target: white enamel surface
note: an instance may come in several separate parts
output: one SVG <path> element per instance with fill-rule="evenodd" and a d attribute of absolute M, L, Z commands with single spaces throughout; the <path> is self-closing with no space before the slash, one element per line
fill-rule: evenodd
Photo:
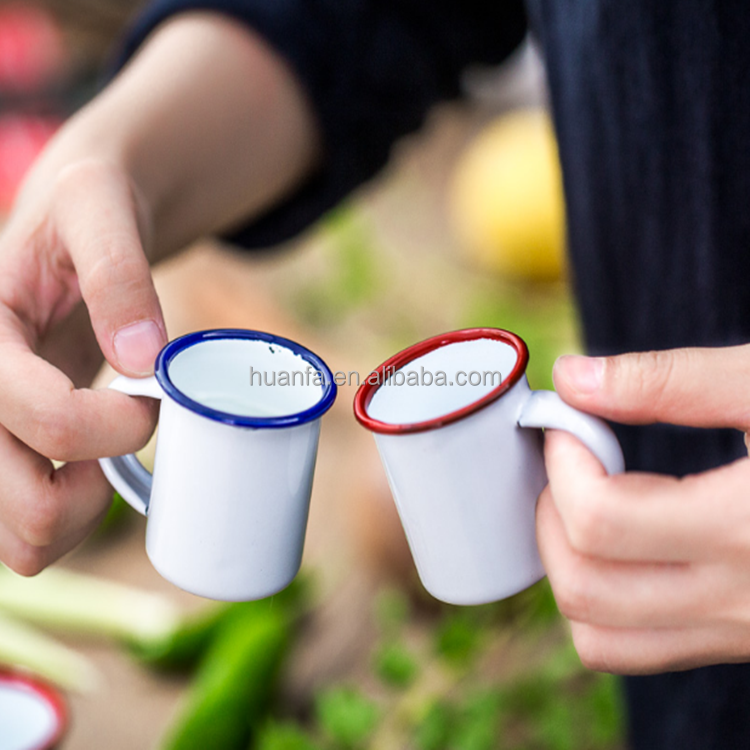
<path fill-rule="evenodd" d="M 440 417 L 467 406 L 482 398 L 504 381 L 516 365 L 518 356 L 515 348 L 506 342 L 493 339 L 477 339 L 449 344 L 438 348 L 408 363 L 376 391 L 367 409 L 368 414 L 375 420 L 391 424 L 408 424 L 421 422 Z M 444 373 L 446 385 L 422 385 L 431 378 L 437 379 L 438 373 Z M 411 379 L 417 378 L 420 385 L 408 385 L 410 372 L 415 374 Z"/>
<path fill-rule="evenodd" d="M 526 588 L 545 575 L 535 539 L 535 502 L 546 482 L 541 446 L 541 431 L 519 428 L 515 421 L 530 393 L 525 376 L 502 397 L 468 417 L 434 430 L 398 435 L 374 434 L 402 522 L 422 581 L 428 591 L 437 598 L 453 604 L 479 604 L 502 599 Z"/>
<path fill-rule="evenodd" d="M 148 509 L 151 479 L 151 475 L 140 463 L 134 454 L 120 457 L 107 457 L 98 459 L 100 466 L 106 478 L 128 504 L 144 516 L 148 515 Z M 142 396 L 158 399 L 164 398 L 165 394 L 154 376 L 143 378 L 131 378 L 124 376 L 118 376 L 109 384 L 109 388 L 119 391 L 127 395 Z"/>
<path fill-rule="evenodd" d="M 183 589 L 205 597 L 224 600 L 248 600 L 266 597 L 286 587 L 298 572 L 302 554 L 321 420 L 283 429 L 257 429 L 233 427 L 197 415 L 167 398 L 162 401 L 146 541 L 147 552 L 155 568 L 166 578 Z"/>
<path fill-rule="evenodd" d="M 175 387 L 194 401 L 221 411 L 241 416 L 285 416 L 305 411 L 319 402 L 323 394 L 323 386 L 315 377 L 315 371 L 304 358 L 281 346 L 262 341 L 242 339 L 204 340 L 179 352 L 168 364 L 169 376 Z M 251 379 L 251 366 L 257 374 Z M 292 381 L 293 386 L 279 384 Z"/>
<path fill-rule="evenodd" d="M 58 728 L 58 720 L 53 708 L 43 697 L 31 689 L 14 684 L 10 685 L 0 683 L 0 750 L 27 750 L 40 747 L 51 740 Z"/>
<path fill-rule="evenodd" d="M 554 392 L 531 392 L 524 375 L 509 391 L 473 414 L 437 429 L 393 435 L 374 433 L 388 479 L 422 582 L 434 597 L 453 604 L 470 605 L 500 600 L 526 588 L 545 574 L 536 544 L 535 521 L 536 499 L 547 482 L 543 456 L 542 426 L 567 430 L 581 439 L 603 463 L 610 474 L 624 470 L 621 448 L 609 427 L 603 421 L 567 406 Z"/>
<path fill-rule="evenodd" d="M 524 405 L 518 421 L 522 427 L 541 427 L 565 430 L 577 436 L 599 460 L 610 475 L 624 471 L 624 459 L 621 447 L 610 427 L 603 421 L 591 415 L 579 411 L 564 402 L 557 393 L 550 391 L 535 391 Z"/>
<path fill-rule="evenodd" d="M 146 549 L 155 568 L 172 583 L 194 594 L 219 600 L 238 601 L 264 598 L 286 587 L 298 572 L 302 556 L 320 428 L 320 419 L 287 428 L 254 428 L 229 425 L 195 413 L 164 394 L 153 377 L 139 380 L 120 377 L 111 386 L 132 395 L 147 395 L 162 398 L 151 494 L 127 482 L 115 458 L 99 460 L 110 482 L 132 506 L 148 515 Z M 287 349 L 262 343 L 261 347 L 236 347 L 210 341 L 193 346 L 170 361 L 169 374 L 176 387 L 194 399 L 225 411 L 227 404 L 209 400 L 213 388 L 227 389 L 235 405 L 250 388 L 250 363 L 257 370 L 281 372 L 306 371 L 307 363 Z M 312 408 L 323 396 L 323 387 L 315 384 L 311 374 L 309 384 L 298 375 L 295 386 L 266 387 L 265 382 L 244 402 L 249 416 L 288 415 Z"/>

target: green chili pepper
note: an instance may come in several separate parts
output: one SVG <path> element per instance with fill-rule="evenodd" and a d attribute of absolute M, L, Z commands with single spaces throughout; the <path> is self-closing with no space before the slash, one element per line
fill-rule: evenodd
<path fill-rule="evenodd" d="M 256 617 L 263 620 L 272 609 L 280 610 L 290 620 L 296 619 L 305 609 L 309 587 L 304 577 L 298 577 L 290 586 L 272 597 L 257 601 L 214 604 L 185 619 L 164 637 L 158 640 L 131 642 L 131 650 L 137 658 L 153 668 L 165 671 L 185 671 L 195 666 L 206 651 L 212 641 L 228 621 L 239 618 L 248 623 Z"/>
<path fill-rule="evenodd" d="M 288 646 L 290 634 L 290 619 L 282 608 L 269 608 L 261 615 L 254 609 L 239 609 L 221 625 L 205 653 L 186 701 L 176 721 L 169 729 L 161 746 L 161 750 L 206 750 L 210 748 L 225 750 L 246 750 L 259 720 L 263 718 L 271 700 L 278 673 Z"/>

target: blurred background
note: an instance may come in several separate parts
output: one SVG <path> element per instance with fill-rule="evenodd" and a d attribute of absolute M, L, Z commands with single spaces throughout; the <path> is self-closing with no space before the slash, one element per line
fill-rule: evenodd
<path fill-rule="evenodd" d="M 622 704 L 617 679 L 585 672 L 579 663 L 545 581 L 504 603 L 462 609 L 437 603 L 420 589 L 371 436 L 356 424 L 350 412 L 354 389 L 345 387 L 324 422 L 303 570 L 298 583 L 271 602 L 223 607 L 183 593 L 159 577 L 144 555 L 144 520 L 116 498 L 106 523 L 87 543 L 49 571 L 28 582 L 0 569 L 0 664 L 35 674 L 64 690 L 72 721 L 60 746 L 65 750 L 201 748 L 442 750 L 613 750 L 624 748 Z M 529 380 L 533 388 L 551 388 L 551 367 L 558 354 L 579 350 L 577 321 L 565 268 L 563 200 L 554 139 L 546 112 L 544 77 L 538 53 L 529 43 L 500 69 L 467 71 L 464 99 L 436 107 L 420 132 L 399 142 L 384 173 L 302 236 L 284 246 L 250 254 L 204 240 L 154 270 L 171 338 L 195 329 L 227 326 L 255 328 L 297 339 L 320 354 L 334 370 L 368 372 L 395 351 L 441 331 L 477 325 L 507 328 L 523 336 L 530 348 Z M 42 0 L 0 4 L 0 212 L 6 215 L 25 170 L 62 121 L 95 94 L 110 55 L 141 4 L 132 0 Z"/>

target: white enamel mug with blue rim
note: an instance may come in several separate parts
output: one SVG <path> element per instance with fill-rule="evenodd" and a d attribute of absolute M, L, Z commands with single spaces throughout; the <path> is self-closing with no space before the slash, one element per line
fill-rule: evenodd
<path fill-rule="evenodd" d="M 132 507 L 148 517 L 145 548 L 153 565 L 162 576 L 186 591 L 208 598 L 231 601 L 260 599 L 282 590 L 295 578 L 301 563 L 320 428 L 320 419 L 335 401 L 336 389 L 330 369 L 318 356 L 291 340 L 256 331 L 225 329 L 192 333 L 171 341 L 157 357 L 154 376 L 142 380 L 119 376 L 109 387 L 127 394 L 161 399 L 153 477 L 133 455 L 99 459 L 103 470 L 112 485 Z"/>
<path fill-rule="evenodd" d="M 623 455 L 614 433 L 602 420 L 569 407 L 554 391 L 531 391 L 525 375 L 529 351 L 520 337 L 502 329 L 480 328 L 447 333 L 416 344 L 384 362 L 358 390 L 354 405 L 356 419 L 373 433 L 421 581 L 431 595 L 451 604 L 470 605 L 500 600 L 527 588 L 545 575 L 535 540 L 535 501 L 547 482 L 541 428 L 565 429 L 581 440 L 597 457 L 610 474 L 624 471 Z"/>

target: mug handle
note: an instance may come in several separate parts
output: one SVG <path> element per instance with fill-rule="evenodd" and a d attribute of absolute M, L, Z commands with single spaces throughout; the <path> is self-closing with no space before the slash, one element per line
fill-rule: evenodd
<path fill-rule="evenodd" d="M 578 410 L 565 403 L 556 392 L 544 390 L 531 392 L 529 397 L 523 405 L 517 423 L 520 427 L 560 429 L 570 433 L 579 439 L 599 460 L 610 475 L 623 472 L 625 467 L 623 453 L 615 434 L 607 424 L 601 419 Z"/>
<path fill-rule="evenodd" d="M 127 503 L 144 516 L 148 514 L 152 483 L 152 475 L 140 462 L 134 453 L 122 456 L 99 459 L 99 463 L 108 481 Z M 142 396 L 162 400 L 163 392 L 155 377 L 141 378 L 136 379 L 123 376 L 117 376 L 108 387 L 131 396 Z"/>

